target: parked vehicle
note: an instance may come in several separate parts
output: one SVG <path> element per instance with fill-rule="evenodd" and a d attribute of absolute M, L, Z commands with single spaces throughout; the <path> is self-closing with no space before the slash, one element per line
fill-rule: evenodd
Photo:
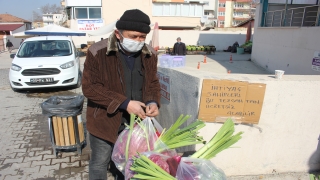
<path fill-rule="evenodd" d="M 16 54 L 11 55 L 13 59 L 11 68 L 9 74 L 10 83 L 13 90 L 54 87 L 64 87 L 68 86 L 79 87 L 81 86 L 81 75 L 79 53 L 70 37 L 59 36 L 40 36 L 26 39 L 21 45 Z"/>

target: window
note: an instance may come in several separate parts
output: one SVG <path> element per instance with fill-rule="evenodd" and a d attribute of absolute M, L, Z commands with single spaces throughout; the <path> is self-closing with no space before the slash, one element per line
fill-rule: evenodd
<path fill-rule="evenodd" d="M 88 8 L 75 8 L 75 17 L 78 19 L 87 19 L 88 18 L 87 9 Z"/>
<path fill-rule="evenodd" d="M 90 7 L 92 8 L 75 8 L 75 13 L 74 15 L 76 19 L 101 19 L 101 8 L 99 7 L 95 7 L 97 8 Z"/>
<path fill-rule="evenodd" d="M 235 12 L 234 11 L 233 16 L 238 17 L 239 16 L 243 16 L 243 12 Z"/>
<path fill-rule="evenodd" d="M 225 3 L 219 3 L 219 7 L 225 7 Z"/>
<path fill-rule="evenodd" d="M 220 26 L 221 25 L 225 25 L 224 24 L 225 21 L 219 21 Z"/>
<path fill-rule="evenodd" d="M 212 10 L 204 10 L 204 15 L 211 16 L 215 15 L 214 14 L 214 11 Z"/>
<path fill-rule="evenodd" d="M 218 12 L 218 16 L 225 16 L 225 12 Z"/>
<path fill-rule="evenodd" d="M 155 16 L 177 16 L 196 17 L 200 17 L 202 16 L 204 12 L 203 9 L 203 5 L 197 4 L 186 4 L 168 3 L 153 3 L 152 15 Z"/>
<path fill-rule="evenodd" d="M 234 6 L 234 8 L 244 8 L 244 3 L 235 3 Z"/>
<path fill-rule="evenodd" d="M 72 50 L 70 42 L 65 40 L 44 40 L 42 41 L 29 41 L 24 43 L 21 47 L 17 55 L 19 57 L 49 57 L 64 56 L 68 56 L 72 54 Z"/>

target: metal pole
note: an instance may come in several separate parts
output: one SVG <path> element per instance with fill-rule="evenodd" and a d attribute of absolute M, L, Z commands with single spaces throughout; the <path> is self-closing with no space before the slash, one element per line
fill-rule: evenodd
<path fill-rule="evenodd" d="M 263 14 L 265 14 L 264 19 L 264 27 L 267 27 L 267 21 L 266 20 L 267 16 L 267 12 L 265 13 Z"/>
<path fill-rule="evenodd" d="M 293 17 L 294 11 L 295 10 L 292 10 L 290 23 L 290 28 L 292 25 Z"/>
<path fill-rule="evenodd" d="M 317 2 L 318 6 L 317 16 L 316 19 L 315 26 L 320 26 L 320 1 L 318 0 L 318 4 Z"/>
<path fill-rule="evenodd" d="M 274 15 L 275 12 L 272 13 L 272 14 L 271 27 L 273 27 Z"/>
<path fill-rule="evenodd" d="M 306 8 L 304 8 L 304 10 L 302 18 L 301 26 L 303 26 L 305 16 Z"/>
<path fill-rule="evenodd" d="M 259 26 L 263 27 L 266 27 L 267 25 L 268 24 L 263 24 L 267 22 L 266 20 L 266 16 L 268 11 L 268 0 L 260 0 L 260 4 L 261 2 L 260 6 L 262 6 L 262 13 L 263 11 L 261 19 L 261 25 Z M 266 21 L 263 21 L 264 20 Z"/>
<path fill-rule="evenodd" d="M 280 23 L 280 27 L 282 26 L 282 22 L 281 24 L 282 20 L 282 17 L 283 11 L 281 11 Z"/>
<path fill-rule="evenodd" d="M 286 0 L 285 9 L 283 21 L 283 26 L 285 26 L 286 22 L 286 18 L 287 8 L 288 0 Z"/>

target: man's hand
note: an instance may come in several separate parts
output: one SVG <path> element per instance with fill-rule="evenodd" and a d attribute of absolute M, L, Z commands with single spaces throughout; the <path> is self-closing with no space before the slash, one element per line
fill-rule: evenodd
<path fill-rule="evenodd" d="M 150 117 L 154 117 L 158 115 L 159 115 L 159 110 L 157 104 L 153 103 L 152 103 L 146 106 L 146 115 Z"/>
<path fill-rule="evenodd" d="M 144 111 L 142 107 L 146 107 L 145 104 L 139 101 L 130 100 L 127 107 L 127 112 L 130 114 L 134 114 L 138 116 L 142 119 L 146 118 L 146 113 Z"/>

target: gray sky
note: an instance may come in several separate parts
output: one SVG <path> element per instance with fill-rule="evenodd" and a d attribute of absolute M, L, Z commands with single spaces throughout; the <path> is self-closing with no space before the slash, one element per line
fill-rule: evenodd
<path fill-rule="evenodd" d="M 32 19 L 32 11 L 36 11 L 37 13 L 41 14 L 41 11 L 37 9 L 49 3 L 50 4 L 56 4 L 60 6 L 60 0 L 0 0 L 0 14 L 5 14 L 7 11 L 7 13 L 18 17 L 23 19 L 31 21 Z"/>

